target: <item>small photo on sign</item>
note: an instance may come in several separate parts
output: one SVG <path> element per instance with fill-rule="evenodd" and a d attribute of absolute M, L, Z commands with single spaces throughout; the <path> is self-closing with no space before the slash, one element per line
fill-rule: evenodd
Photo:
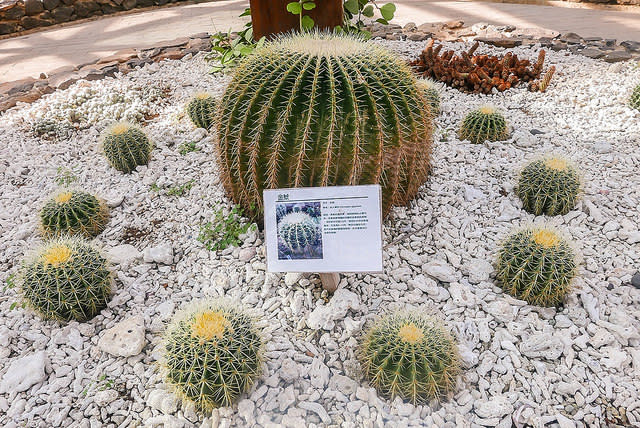
<path fill-rule="evenodd" d="M 278 260 L 299 260 L 322 259 L 323 255 L 322 226 L 321 202 L 300 202 L 298 203 L 276 203 L 276 214 L 278 245 Z"/>

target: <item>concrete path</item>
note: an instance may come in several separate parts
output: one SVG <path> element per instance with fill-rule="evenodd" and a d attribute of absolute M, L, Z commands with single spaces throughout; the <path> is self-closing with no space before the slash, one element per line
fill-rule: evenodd
<path fill-rule="evenodd" d="M 0 40 L 0 83 L 39 75 L 64 66 L 85 64 L 128 47 L 141 48 L 150 47 L 164 41 L 199 33 L 240 28 L 242 21 L 237 17 L 248 4 L 248 0 L 222 0 L 213 2 L 179 6 L 105 18 L 93 21 L 48 30 L 10 39 Z M 475 1 L 395 0 L 397 10 L 395 22 L 402 25 L 412 21 L 418 24 L 461 19 L 468 25 L 480 22 L 503 25 L 509 24 L 524 28 L 537 27 L 564 32 L 575 32 L 585 37 L 590 36 L 640 41 L 640 10 L 617 11 L 582 9 L 534 5 Z"/>

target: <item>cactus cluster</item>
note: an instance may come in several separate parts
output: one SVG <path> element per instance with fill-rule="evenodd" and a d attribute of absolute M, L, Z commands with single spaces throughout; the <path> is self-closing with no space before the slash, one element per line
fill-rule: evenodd
<path fill-rule="evenodd" d="M 535 215 L 564 215 L 575 207 L 580 189 L 580 178 L 577 170 L 565 159 L 555 156 L 549 156 L 534 161 L 525 166 L 521 172 L 515 191 L 517 195 L 523 202 L 523 207 L 526 211 Z"/>
<path fill-rule="evenodd" d="M 422 92 L 422 93 L 431 109 L 433 115 L 436 116 L 440 113 L 440 106 L 441 102 L 440 91 L 438 86 L 433 80 L 429 79 L 418 79 L 418 86 Z"/>
<path fill-rule="evenodd" d="M 633 91 L 629 102 L 631 107 L 640 111 L 640 84 L 638 84 L 634 89 Z"/>
<path fill-rule="evenodd" d="M 459 138 L 462 140 L 468 140 L 473 143 L 481 143 L 485 141 L 500 141 L 508 138 L 509 134 L 506 120 L 502 114 L 493 107 L 489 106 L 483 106 L 469 113 L 464 119 L 459 131 Z"/>
<path fill-rule="evenodd" d="M 517 231 L 507 238 L 499 252 L 497 267 L 497 278 L 506 292 L 519 299 L 527 301 L 529 304 L 548 307 L 560 304 L 571 289 L 573 280 L 577 271 L 577 255 L 571 244 L 560 235 L 558 231 L 548 227 L 531 227 Z"/>
<path fill-rule="evenodd" d="M 163 368 L 166 380 L 182 398 L 195 403 L 197 407 L 206 411 L 219 407 L 232 405 L 240 395 L 249 390 L 254 381 L 260 374 L 263 357 L 263 343 L 260 332 L 251 317 L 238 308 L 222 300 L 211 300 L 192 303 L 176 314 L 167 330 L 164 342 Z"/>
<path fill-rule="evenodd" d="M 191 120 L 196 127 L 207 129 L 211 128 L 214 113 L 216 106 L 216 101 L 209 93 L 200 93 L 195 95 L 187 105 L 187 111 Z"/>
<path fill-rule="evenodd" d="M 303 252 L 307 247 L 315 244 L 320 237 L 320 230 L 318 224 L 314 221 L 310 215 L 303 212 L 292 212 L 282 217 L 278 225 L 278 235 L 286 247 L 295 253 Z"/>
<path fill-rule="evenodd" d="M 45 236 L 79 235 L 91 238 L 102 232 L 109 218 L 109 212 L 104 201 L 89 193 L 77 190 L 61 190 L 47 201 L 40 212 L 41 227 Z"/>
<path fill-rule="evenodd" d="M 133 171 L 138 165 L 146 165 L 151 158 L 152 144 L 143 130 L 138 126 L 125 122 L 119 122 L 107 128 L 104 133 L 102 143 L 104 152 L 110 164 L 119 171 L 126 173 Z"/>
<path fill-rule="evenodd" d="M 234 201 L 253 217 L 263 216 L 262 189 L 273 188 L 369 184 L 380 183 L 383 194 L 383 213 L 388 214 L 392 206 L 405 204 L 414 197 L 429 174 L 432 139 L 432 115 L 407 64 L 381 47 L 353 35 L 341 34 L 306 33 L 285 36 L 256 50 L 239 65 L 216 110 L 217 145 L 216 150 L 224 186 Z"/>
<path fill-rule="evenodd" d="M 360 357 L 364 375 L 380 394 L 392 398 L 397 396 L 415 403 L 424 403 L 433 398 L 438 398 L 446 395 L 454 389 L 459 368 L 459 357 L 457 347 L 451 335 L 440 323 L 420 313 L 409 312 L 389 315 L 382 318 L 369 329 L 361 345 Z"/>
<path fill-rule="evenodd" d="M 32 257 L 23 264 L 20 275 L 20 288 L 26 303 L 45 318 L 49 319 L 85 321 L 92 318 L 104 308 L 108 302 L 111 289 L 111 277 L 107 261 L 95 247 L 79 237 L 59 237 L 51 240 L 37 251 Z"/>

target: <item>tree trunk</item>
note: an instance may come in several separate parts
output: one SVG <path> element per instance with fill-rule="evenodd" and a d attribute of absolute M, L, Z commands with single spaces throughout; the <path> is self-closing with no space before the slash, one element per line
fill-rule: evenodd
<path fill-rule="evenodd" d="M 285 33 L 294 30 L 299 30 L 299 16 L 292 14 L 286 10 L 287 4 L 295 0 L 250 0 L 251 14 L 253 26 L 253 35 L 255 40 L 259 40 L 264 35 L 268 40 L 275 35 L 281 33 Z M 311 17 L 314 21 L 317 28 L 322 29 L 332 29 L 343 23 L 343 0 L 315 0 L 316 8 L 310 11 L 303 11 L 303 14 Z"/>

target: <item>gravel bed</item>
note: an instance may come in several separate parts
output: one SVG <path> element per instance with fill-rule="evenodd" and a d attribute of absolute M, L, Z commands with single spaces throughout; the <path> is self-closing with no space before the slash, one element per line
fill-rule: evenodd
<path fill-rule="evenodd" d="M 217 204 L 229 205 L 219 182 L 212 149 L 213 136 L 192 126 L 183 108 L 192 93 L 205 90 L 219 96 L 229 78 L 210 76 L 202 55 L 148 65 L 125 76 L 77 84 L 5 113 L 0 124 L 0 280 L 8 281 L 26 252 L 40 243 L 37 212 L 63 177 L 77 177 L 73 185 L 101 194 L 112 208 L 111 221 L 96 241 L 114 261 L 114 296 L 107 309 L 87 323 L 45 321 L 12 303 L 19 299 L 15 289 L 7 288 L 0 298 L 0 425 L 5 427 L 254 426 L 320 427 L 425 426 L 450 427 L 573 426 L 640 426 L 640 278 L 631 279 L 640 266 L 640 113 L 627 107 L 628 95 L 640 79 L 640 69 L 633 62 L 611 64 L 562 52 L 547 52 L 547 62 L 559 68 L 547 93 L 529 93 L 524 87 L 489 96 L 471 95 L 443 87 L 442 114 L 438 117 L 432 176 L 411 206 L 396 208 L 383 229 L 385 244 L 407 231 L 407 238 L 385 248 L 383 275 L 345 275 L 333 298 L 321 290 L 317 275 L 267 274 L 261 232 L 247 232 L 241 247 L 213 253 L 197 240 L 201 224 L 211 220 Z M 178 307 L 197 298 L 226 295 L 261 314 L 267 344 L 264 374 L 237 406 L 202 415 L 170 393 L 158 373 L 159 342 L 167 322 Z M 362 328 L 384 312 L 418 307 L 443 319 L 458 339 L 464 368 L 455 394 L 447 401 L 420 406 L 382 399 L 361 377 L 355 353 Z M 575 289 L 560 308 L 538 308 L 507 296 L 494 284 L 492 266 L 499 243 L 512 229 L 543 220 L 559 226 L 574 240 L 583 258 Z M 584 178 L 584 194 L 576 209 L 558 218 L 535 218 L 523 211 L 513 189 L 517 174 L 525 162 L 547 152 L 561 153 L 578 163 Z M 146 129 L 156 145 L 150 164 L 126 176 L 109 167 L 99 148 L 99 134 L 113 119 L 147 120 Z M 504 110 L 514 133 L 509 141 L 474 145 L 457 139 L 456 129 L 464 114 L 485 102 Z M 424 42 L 380 42 L 403 55 L 417 55 Z M 519 57 L 537 58 L 537 48 L 514 48 Z M 170 188 L 192 183 L 182 196 L 167 194 Z M 194 141 L 198 150 L 181 155 L 180 146 Z M 44 125 L 52 129 L 45 139 L 33 134 Z M 63 124 L 53 128 L 51 118 Z M 463 44 L 443 43 L 459 49 Z"/>

